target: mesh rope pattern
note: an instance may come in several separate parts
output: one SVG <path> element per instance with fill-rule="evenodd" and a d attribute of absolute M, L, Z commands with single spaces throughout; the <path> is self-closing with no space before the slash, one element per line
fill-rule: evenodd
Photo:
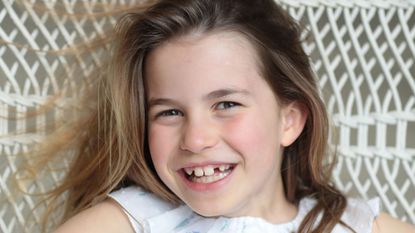
<path fill-rule="evenodd" d="M 333 147 L 340 156 L 335 170 L 334 181 L 345 192 L 365 198 L 379 196 L 384 204 L 383 210 L 406 221 L 415 223 L 415 34 L 415 1 L 357 0 L 338 0 L 334 1 L 320 0 L 279 0 L 282 5 L 307 28 L 304 48 L 309 53 L 336 131 L 332 136 L 332 142 L 338 140 L 338 145 Z M 29 233 L 39 231 L 36 226 L 37 216 L 28 223 L 27 219 L 37 199 L 31 195 L 16 199 L 12 194 L 12 173 L 16 171 L 19 159 L 16 155 L 41 139 L 44 131 L 43 125 L 60 114 L 59 108 L 52 114 L 27 119 L 7 120 L 17 116 L 17 112 L 25 112 L 40 108 L 50 95 L 56 93 L 66 87 L 75 91 L 77 82 L 68 64 L 77 57 L 57 53 L 80 42 L 95 38 L 114 25 L 115 19 L 94 14 L 90 17 L 74 14 L 75 9 L 82 9 L 86 13 L 105 11 L 107 7 L 124 1 L 35 1 L 2 0 L 0 4 L 0 122 L 0 199 L 0 233 L 23 232 L 24 225 L 28 224 Z M 88 56 L 88 61 L 78 60 L 85 76 L 100 64 L 100 50 Z M 33 184 L 30 191 L 40 191 L 57 181 L 59 174 L 49 174 L 49 180 Z M 15 130 L 29 133 L 10 136 L 3 136 Z"/>

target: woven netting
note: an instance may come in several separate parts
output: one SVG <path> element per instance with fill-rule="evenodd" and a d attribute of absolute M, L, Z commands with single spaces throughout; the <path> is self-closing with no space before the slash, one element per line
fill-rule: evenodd
<path fill-rule="evenodd" d="M 336 132 L 330 137 L 339 156 L 333 179 L 337 186 L 346 193 L 366 199 L 380 197 L 385 212 L 406 221 L 415 223 L 415 20 L 415 1 L 372 0 L 350 1 L 341 0 L 333 1 L 316 0 L 310 1 L 280 0 L 281 4 L 306 27 L 304 48 L 309 53 Z M 115 24 L 116 18 L 101 14 L 126 3 L 123 1 L 71 1 L 1 0 L 0 5 L 0 201 L 0 233 L 23 232 L 26 224 L 29 232 L 39 232 L 36 222 L 40 220 L 32 210 L 38 200 L 36 196 L 15 196 L 13 190 L 13 175 L 19 164 L 21 152 L 29 150 L 33 144 L 41 140 L 46 124 L 52 122 L 62 113 L 58 105 L 54 111 L 34 117 L 20 117 L 26 112 L 40 109 L 50 96 L 66 89 L 68 93 L 77 93 L 77 77 L 86 77 L 99 65 L 106 48 L 98 49 L 82 59 L 70 52 L 80 44 L 98 37 Z M 29 192 L 41 191 L 57 182 L 63 174 L 49 173 L 46 178 L 29 185 Z M 70 63 L 82 68 L 82 73 L 73 73 Z M 28 224 L 28 216 L 34 216 Z"/>

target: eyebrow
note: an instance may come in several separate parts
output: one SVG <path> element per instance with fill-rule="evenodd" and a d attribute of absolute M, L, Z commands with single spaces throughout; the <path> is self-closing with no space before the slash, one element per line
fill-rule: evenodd
<path fill-rule="evenodd" d="M 205 96 L 203 98 L 204 100 L 208 100 L 222 98 L 229 95 L 236 94 L 240 94 L 245 96 L 249 95 L 249 91 L 244 89 L 237 89 L 227 88 L 225 89 L 221 89 L 213 91 L 209 93 Z"/>
<path fill-rule="evenodd" d="M 222 98 L 231 95 L 235 94 L 239 94 L 244 96 L 248 96 L 250 94 L 248 90 L 244 89 L 243 89 L 224 88 L 226 89 L 220 89 L 213 91 L 202 97 L 203 100 L 209 100 Z M 148 101 L 148 108 L 150 108 L 155 105 L 170 105 L 168 104 L 178 105 L 178 104 L 175 100 L 167 98 L 157 98 L 153 99 L 153 98 Z"/>

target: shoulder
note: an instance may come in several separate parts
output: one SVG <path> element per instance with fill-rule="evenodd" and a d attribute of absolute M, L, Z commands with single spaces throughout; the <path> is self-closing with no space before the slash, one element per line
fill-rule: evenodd
<path fill-rule="evenodd" d="M 383 233 L 392 232 L 409 233 L 413 233 L 415 232 L 415 228 L 414 226 L 404 222 L 402 222 L 396 219 L 385 213 L 380 213 L 378 217 L 375 220 L 372 226 L 372 233 Z"/>
<path fill-rule="evenodd" d="M 109 197 L 119 204 L 122 208 L 124 212 L 128 214 L 128 216 L 140 221 L 141 220 L 150 218 L 161 214 L 165 212 L 175 208 L 175 206 L 168 202 L 160 198 L 154 194 L 146 191 L 140 187 L 136 186 L 131 186 L 124 188 L 120 189 L 109 194 Z"/>
<path fill-rule="evenodd" d="M 99 232 L 108 233 L 117 232 L 142 232 L 150 228 L 148 221 L 150 219 L 162 215 L 166 212 L 174 208 L 174 206 L 153 194 L 148 192 L 137 186 L 132 186 L 112 192 L 108 196 L 109 198 L 103 202 L 81 212 L 70 219 L 57 229 L 55 233 L 86 232 L 90 233 Z"/>
<path fill-rule="evenodd" d="M 348 197 L 347 200 L 347 205 L 343 213 L 342 212 L 341 220 L 345 225 L 341 224 L 337 224 L 333 230 L 333 232 L 349 232 L 350 227 L 354 232 L 363 233 L 370 233 L 372 228 L 373 223 L 375 218 L 379 215 L 381 207 L 380 199 L 377 198 L 367 201 L 361 199 L 353 198 Z"/>
<path fill-rule="evenodd" d="M 105 201 L 81 212 L 70 219 L 57 229 L 54 233 L 70 233 L 74 232 L 103 233 L 112 233 L 121 232 L 125 233 L 134 232 L 131 226 L 127 217 L 120 206 L 114 201 L 110 199 Z"/>
<path fill-rule="evenodd" d="M 368 201 L 361 200 L 352 198 L 348 198 L 348 204 L 345 212 L 342 217 L 342 220 L 355 230 L 356 232 L 381 233 L 395 232 L 406 233 L 415 233 L 415 227 L 407 223 L 405 223 L 393 218 L 389 215 L 385 213 L 381 212 L 381 202 L 379 198 L 375 198 Z"/>
<path fill-rule="evenodd" d="M 175 205 L 167 201 L 162 199 L 156 195 L 145 190 L 137 186 L 131 186 L 111 193 L 109 196 L 121 206 L 135 232 L 176 232 L 180 227 L 180 232 L 185 232 L 186 229 L 189 232 L 197 231 L 198 232 L 203 232 L 215 223 L 215 219 L 207 219 L 196 214 L 186 205 Z"/>

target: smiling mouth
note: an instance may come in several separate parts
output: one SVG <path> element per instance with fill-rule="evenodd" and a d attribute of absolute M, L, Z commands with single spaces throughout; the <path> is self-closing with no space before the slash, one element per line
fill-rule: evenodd
<path fill-rule="evenodd" d="M 197 183 L 201 183 L 206 184 L 215 182 L 223 179 L 229 175 L 232 171 L 234 169 L 235 165 L 231 164 L 223 164 L 221 165 L 211 165 L 200 167 L 194 167 L 184 168 L 182 169 L 185 175 L 185 178 L 191 182 Z"/>

